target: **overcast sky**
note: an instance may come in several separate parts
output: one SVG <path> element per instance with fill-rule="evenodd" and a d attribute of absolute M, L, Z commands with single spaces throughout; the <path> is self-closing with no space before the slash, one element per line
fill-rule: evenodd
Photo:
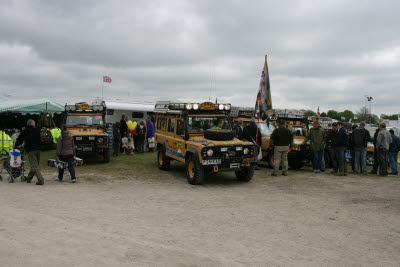
<path fill-rule="evenodd" d="M 104 84 L 104 96 L 108 98 L 129 99 L 133 101 L 151 101 L 171 99 L 218 99 L 235 105 L 254 106 L 266 53 L 270 72 L 273 108 L 309 108 L 315 111 L 319 105 L 321 111 L 350 109 L 356 111 L 367 102 L 365 95 L 373 96 L 372 113 L 400 113 L 399 99 L 400 95 L 400 1 L 339 1 L 170 1 L 85 1 L 81 0 L 57 1 L 20 0 L 16 1 L 2 0 L 0 12 L 0 84 L 1 98 L 18 99 L 49 97 L 61 101 L 90 100 L 101 95 L 102 75 L 109 75 L 112 79 L 112 84 Z"/>

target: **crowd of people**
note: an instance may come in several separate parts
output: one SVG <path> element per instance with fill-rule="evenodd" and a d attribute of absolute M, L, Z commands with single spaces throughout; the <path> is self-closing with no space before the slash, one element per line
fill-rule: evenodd
<path fill-rule="evenodd" d="M 400 150 L 400 138 L 394 134 L 393 130 L 387 131 L 385 122 L 380 123 L 373 138 L 371 138 L 369 131 L 365 129 L 366 123 L 361 121 L 358 125 L 354 125 L 350 134 L 344 126 L 342 122 L 332 123 L 332 129 L 327 132 L 321 128 L 318 120 L 313 122 L 313 126 L 308 132 L 303 142 L 305 146 L 309 141 L 313 156 L 313 172 L 318 173 L 325 172 L 326 168 L 324 153 L 327 153 L 330 159 L 333 174 L 346 177 L 348 172 L 347 154 L 350 150 L 350 163 L 352 169 L 352 173 L 366 175 L 368 174 L 366 166 L 367 146 L 372 139 L 374 146 L 374 165 L 370 174 L 378 174 L 381 176 L 394 175 L 398 175 L 398 154 Z M 282 174 L 287 176 L 288 168 L 288 146 L 293 147 L 293 137 L 291 133 L 287 128 L 284 121 L 280 120 L 278 128 L 273 131 L 270 141 L 270 147 L 274 149 L 274 170 L 271 175 L 276 176 L 279 170 L 280 161 L 282 161 Z M 388 166 L 390 167 L 392 173 L 388 173 Z"/>
<path fill-rule="evenodd" d="M 125 114 L 123 114 L 120 122 L 116 122 L 113 127 L 113 156 L 118 156 L 119 152 L 123 154 L 129 154 L 133 155 L 135 151 L 139 153 L 144 153 L 147 147 L 149 152 L 154 152 L 155 142 L 154 138 L 155 134 L 155 121 L 154 117 L 148 117 L 145 122 L 143 120 L 138 123 L 137 120 L 130 121 L 128 116 Z"/>

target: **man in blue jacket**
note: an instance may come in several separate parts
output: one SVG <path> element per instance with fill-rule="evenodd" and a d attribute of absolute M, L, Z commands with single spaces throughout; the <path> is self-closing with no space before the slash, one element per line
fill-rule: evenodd
<path fill-rule="evenodd" d="M 398 153 L 400 149 L 400 138 L 394 134 L 394 132 L 392 129 L 388 131 L 390 132 L 392 139 L 392 141 L 389 146 L 389 160 L 391 171 L 392 172 L 388 174 L 397 175 L 398 175 Z"/>
<path fill-rule="evenodd" d="M 148 117 L 146 121 L 147 127 L 147 143 L 149 144 L 148 140 L 150 139 L 148 138 L 154 137 L 155 133 L 155 127 L 153 122 L 152 122 L 150 117 Z M 150 148 L 149 146 L 149 152 L 153 152 L 153 148 Z"/>
<path fill-rule="evenodd" d="M 339 169 L 337 175 L 342 176 L 347 176 L 346 152 L 346 151 L 349 144 L 349 135 L 346 128 L 344 127 L 342 122 L 338 122 L 338 127 L 339 129 L 336 138 L 335 146 L 335 150 L 339 167 Z"/>

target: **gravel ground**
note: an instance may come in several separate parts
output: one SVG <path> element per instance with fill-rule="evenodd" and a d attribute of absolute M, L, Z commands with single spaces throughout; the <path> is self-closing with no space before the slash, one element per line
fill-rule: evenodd
<path fill-rule="evenodd" d="M 307 170 L 291 171 L 289 176 L 272 177 L 270 169 L 259 169 L 251 183 L 237 183 L 231 171 L 209 177 L 203 186 L 191 186 L 185 180 L 182 166 L 174 164 L 170 172 L 162 172 L 157 169 L 128 175 L 118 172 L 112 175 L 78 171 L 79 180 L 77 184 L 54 182 L 55 172 L 45 171 L 46 185 L 42 186 L 18 182 L 14 184 L 0 181 L 0 266 L 184 266 L 322 266 L 399 266 L 400 258 L 400 178 L 395 177 L 381 178 L 374 176 L 360 176 L 336 177 L 329 174 L 314 174 Z"/>

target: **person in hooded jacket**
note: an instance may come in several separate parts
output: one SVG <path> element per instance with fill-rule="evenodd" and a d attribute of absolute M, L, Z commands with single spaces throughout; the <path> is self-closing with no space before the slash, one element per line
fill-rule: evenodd
<path fill-rule="evenodd" d="M 44 179 L 40 171 L 39 165 L 40 159 L 40 154 L 42 142 L 41 141 L 41 134 L 39 129 L 35 127 L 35 121 L 30 118 L 27 122 L 27 126 L 21 133 L 16 140 L 15 147 L 19 147 L 21 145 L 25 142 L 24 148 L 27 153 L 31 168 L 26 180 L 27 183 L 30 183 L 34 176 L 36 176 L 38 180 L 36 185 L 44 185 Z"/>
<path fill-rule="evenodd" d="M 68 169 L 70 173 L 71 179 L 71 183 L 75 183 L 76 182 L 76 178 L 74 166 L 75 150 L 74 141 L 71 133 L 67 131 L 67 129 L 65 125 L 61 125 L 61 134 L 57 141 L 56 154 L 57 152 L 57 160 L 63 161 L 68 163 Z M 63 180 L 64 169 L 59 168 L 58 181 L 62 182 Z"/>

